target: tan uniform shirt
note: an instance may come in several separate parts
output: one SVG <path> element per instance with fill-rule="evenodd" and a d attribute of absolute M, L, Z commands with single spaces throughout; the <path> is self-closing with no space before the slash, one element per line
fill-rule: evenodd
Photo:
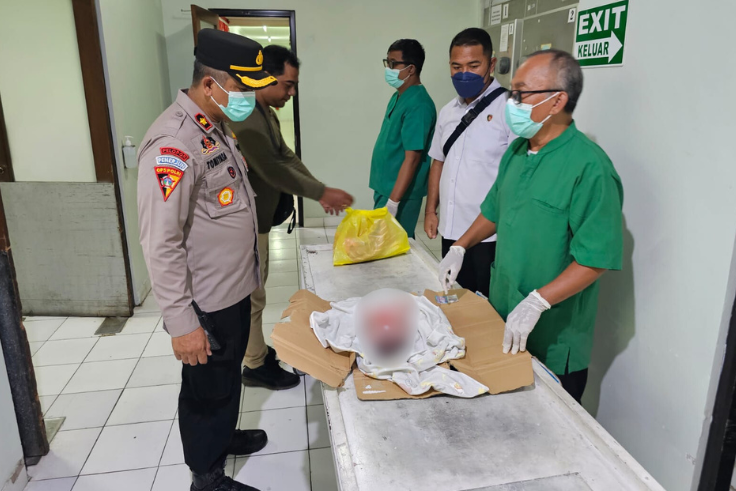
<path fill-rule="evenodd" d="M 140 239 L 156 299 L 162 310 L 166 330 L 174 337 L 185 335 L 197 329 L 200 324 L 191 304 L 193 298 L 204 312 L 212 312 L 232 306 L 252 293 L 260 284 L 257 245 L 257 224 L 253 191 L 249 183 L 244 159 L 237 148 L 231 132 L 226 126 L 213 124 L 184 91 L 180 91 L 174 103 L 162 113 L 149 129 L 139 149 L 138 203 Z"/>

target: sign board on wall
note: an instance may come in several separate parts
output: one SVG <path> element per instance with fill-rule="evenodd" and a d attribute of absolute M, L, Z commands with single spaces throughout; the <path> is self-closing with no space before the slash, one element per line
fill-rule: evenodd
<path fill-rule="evenodd" d="M 622 65 L 625 46 L 625 36 L 628 13 L 629 0 L 624 0 L 595 8 L 579 11 L 576 31 L 574 55 L 583 67 L 600 66 L 609 66 Z"/>

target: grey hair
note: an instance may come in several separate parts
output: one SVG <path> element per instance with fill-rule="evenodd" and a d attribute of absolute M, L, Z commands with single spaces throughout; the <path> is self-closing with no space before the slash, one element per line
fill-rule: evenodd
<path fill-rule="evenodd" d="M 560 50 L 551 49 L 533 52 L 528 58 L 541 55 L 551 55 L 550 65 L 556 72 L 556 85 L 568 94 L 568 101 L 564 108 L 565 112 L 572 114 L 577 104 L 583 89 L 583 74 L 579 63 L 570 53 Z"/>
<path fill-rule="evenodd" d="M 227 82 L 229 75 L 227 72 L 211 68 L 203 64 L 199 61 L 195 59 L 192 82 L 192 86 L 198 85 L 205 77 L 211 77 L 217 81 L 222 87 Z"/>

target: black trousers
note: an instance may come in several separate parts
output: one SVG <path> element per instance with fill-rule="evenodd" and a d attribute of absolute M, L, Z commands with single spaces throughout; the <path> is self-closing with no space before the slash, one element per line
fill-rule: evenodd
<path fill-rule="evenodd" d="M 580 404 L 587 383 L 588 375 L 588 369 L 586 369 L 562 375 L 557 375 L 558 379 L 565 390 Z"/>
<path fill-rule="evenodd" d="M 223 348 L 213 352 L 207 364 L 192 366 L 184 364 L 182 372 L 182 384 L 179 399 L 179 421 L 185 461 L 191 470 L 198 474 L 204 474 L 213 470 L 222 465 L 226 457 L 226 450 L 235 432 L 239 414 L 241 390 L 241 363 L 246 351 L 250 328 L 251 299 L 248 297 L 232 306 L 219 311 L 208 313 L 215 327 L 212 334 Z"/>
<path fill-rule="evenodd" d="M 466 250 L 462 267 L 457 277 L 457 281 L 462 287 L 474 292 L 478 291 L 489 297 L 490 277 L 490 271 L 491 265 L 495 259 L 496 247 L 496 241 L 493 242 L 484 242 Z M 455 241 L 442 238 L 442 257 L 446 256 L 450 248 Z"/>

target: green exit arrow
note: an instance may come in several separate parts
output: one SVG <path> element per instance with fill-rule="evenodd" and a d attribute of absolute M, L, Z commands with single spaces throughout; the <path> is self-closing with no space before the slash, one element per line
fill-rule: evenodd
<path fill-rule="evenodd" d="M 576 43 L 577 59 L 581 60 L 588 59 L 602 58 L 607 57 L 609 63 L 621 49 L 623 46 L 616 34 L 612 30 L 610 37 L 606 38 L 584 41 Z"/>

